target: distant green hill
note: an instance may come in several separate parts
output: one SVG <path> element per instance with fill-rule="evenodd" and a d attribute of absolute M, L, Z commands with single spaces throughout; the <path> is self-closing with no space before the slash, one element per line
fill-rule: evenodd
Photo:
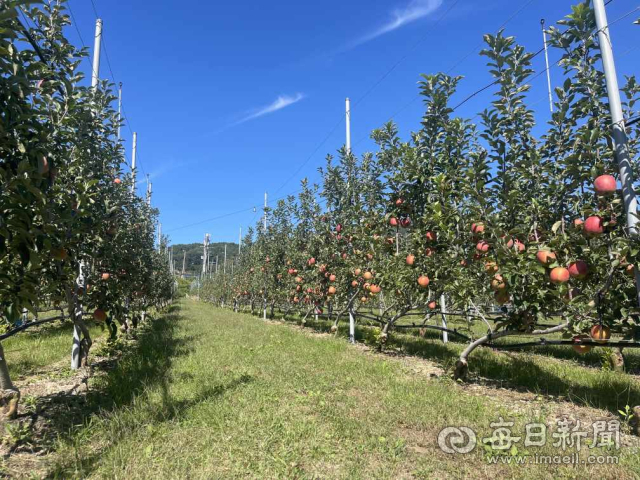
<path fill-rule="evenodd" d="M 184 252 L 186 252 L 186 256 L 185 269 L 187 273 L 200 273 L 202 269 L 203 243 L 194 243 L 190 244 L 178 244 L 168 247 L 173 249 L 173 253 L 175 261 L 176 269 L 179 273 L 182 269 L 182 264 Z M 238 256 L 238 243 L 223 243 L 211 243 L 209 246 L 209 254 L 212 268 L 215 269 L 216 256 L 218 256 L 220 268 L 222 268 L 224 257 L 224 252 L 225 244 L 227 247 L 227 265 Z"/>

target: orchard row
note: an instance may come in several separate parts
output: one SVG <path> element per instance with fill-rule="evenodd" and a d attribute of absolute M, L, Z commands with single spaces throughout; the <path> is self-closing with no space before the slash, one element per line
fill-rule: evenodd
<path fill-rule="evenodd" d="M 612 335 L 629 341 L 638 337 L 640 321 L 634 271 L 640 257 L 638 239 L 629 236 L 618 186 L 605 79 L 601 70 L 594 15 L 588 3 L 581 3 L 555 28 L 548 30 L 550 46 L 560 52 L 565 82 L 554 91 L 554 112 L 543 133 L 527 103 L 533 56 L 506 34 L 486 35 L 482 54 L 496 83 L 492 101 L 480 115 L 479 125 L 456 115 L 450 104 L 463 78 L 440 74 L 422 76 L 420 88 L 425 106 L 420 128 L 404 142 L 391 122 L 372 133 L 378 151 L 358 157 L 343 149 L 337 159 L 328 157 L 320 185 L 302 184 L 303 192 L 280 202 L 268 212 L 268 230 L 259 226 L 244 238 L 242 255 L 233 275 L 219 275 L 204 284 L 201 295 L 217 302 L 308 314 L 327 308 L 336 318 L 373 314 L 382 327 L 381 342 L 405 315 L 436 310 L 444 298 L 446 310 L 466 312 L 474 321 L 483 321 L 488 307 L 502 307 L 489 336 L 471 340 L 458 366 L 464 374 L 467 355 L 477 346 L 507 335 L 540 335 L 560 331 L 585 351 L 592 336 L 606 342 Z M 640 89 L 634 77 L 628 77 L 623 90 L 625 115 L 633 118 Z M 628 132 L 631 157 L 637 168 L 639 130 L 637 124 Z"/>
<path fill-rule="evenodd" d="M 173 283 L 166 259 L 154 249 L 155 211 L 133 192 L 131 175 L 125 175 L 121 168 L 125 158 L 123 145 L 117 138 L 120 117 L 111 107 L 114 100 L 110 85 L 103 81 L 95 88 L 86 86 L 79 68 L 87 52 L 76 49 L 63 35 L 70 22 L 63 1 L 47 2 L 36 8 L 28 8 L 34 2 L 7 0 L 0 9 L 0 48 L 3 60 L 0 64 L 1 133 L 0 138 L 0 327 L 10 334 L 20 322 L 25 309 L 36 317 L 41 310 L 65 308 L 64 316 L 74 322 L 75 336 L 72 352 L 72 366 L 78 368 L 87 355 L 92 342 L 84 319 L 86 312 L 101 322 L 106 322 L 112 336 L 116 336 L 118 323 L 127 327 L 133 326 L 149 307 L 167 302 L 171 298 Z M 19 394 L 11 382 L 0 345 L 0 390 L 5 391 L 2 401 L 8 415 L 14 415 Z"/>

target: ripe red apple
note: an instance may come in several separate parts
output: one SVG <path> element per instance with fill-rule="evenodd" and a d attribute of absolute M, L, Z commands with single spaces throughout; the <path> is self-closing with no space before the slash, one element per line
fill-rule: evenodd
<path fill-rule="evenodd" d="M 347 259 L 348 256 L 347 253 L 343 253 L 342 255 L 342 259 Z"/>
<path fill-rule="evenodd" d="M 336 276 L 333 274 L 332 273 L 329 277 L 329 281 L 332 282 L 334 282 L 336 280 Z"/>
<path fill-rule="evenodd" d="M 611 175 L 599 175 L 594 181 L 594 189 L 598 195 L 608 195 L 614 193 L 617 189 L 616 179 Z"/>
<path fill-rule="evenodd" d="M 404 199 L 400 198 L 399 198 L 395 201 L 395 205 L 397 206 L 401 206 L 404 202 Z"/>
<path fill-rule="evenodd" d="M 498 270 L 498 264 L 497 266 L 496 262 L 490 261 L 485 263 L 485 271 L 490 274 L 496 273 Z"/>
<path fill-rule="evenodd" d="M 436 309 L 437 305 L 436 301 L 432 301 L 428 303 L 428 308 L 431 309 Z"/>
<path fill-rule="evenodd" d="M 303 279 L 302 278 L 298 276 L 298 277 L 295 278 L 295 282 L 298 283 L 302 283 Z"/>
<path fill-rule="evenodd" d="M 93 316 L 95 320 L 102 322 L 106 321 L 107 317 L 107 315 L 105 311 L 99 308 L 94 311 Z"/>
<path fill-rule="evenodd" d="M 390 217 L 389 222 L 390 225 L 394 227 L 396 227 L 398 226 L 398 222 L 397 218 L 394 217 Z"/>
<path fill-rule="evenodd" d="M 378 285 L 377 285 L 374 284 L 370 286 L 370 290 L 371 294 L 375 294 L 373 295 L 380 293 L 381 289 L 382 288 Z"/>
<path fill-rule="evenodd" d="M 414 265 L 415 261 L 415 256 L 411 254 L 408 254 L 406 258 L 406 264 L 410 266 Z"/>
<path fill-rule="evenodd" d="M 418 278 L 418 283 L 421 287 L 425 288 L 429 285 L 430 281 L 428 276 L 424 275 L 423 275 Z"/>
<path fill-rule="evenodd" d="M 342 225 L 340 224 L 339 223 L 336 227 L 336 232 L 339 233 L 342 231 Z"/>
<path fill-rule="evenodd" d="M 434 251 L 435 250 L 429 247 L 425 249 L 425 253 L 428 258 L 429 257 L 433 255 Z"/>
<path fill-rule="evenodd" d="M 565 283 L 569 281 L 570 275 L 569 270 L 563 267 L 556 267 L 551 270 L 550 275 L 550 279 L 552 283 L 556 284 L 560 284 Z"/>
<path fill-rule="evenodd" d="M 591 338 L 596 341 L 604 343 L 611 338 L 611 332 L 609 326 L 595 325 L 590 329 Z"/>
<path fill-rule="evenodd" d="M 574 262 L 569 265 L 568 270 L 571 276 L 578 279 L 583 279 L 587 276 L 588 272 L 588 267 L 587 263 L 581 260 L 577 260 L 579 261 Z"/>
<path fill-rule="evenodd" d="M 364 283 L 363 288 L 366 290 L 370 290 L 371 284 L 369 282 L 365 282 L 367 283 Z"/>
<path fill-rule="evenodd" d="M 437 236 L 436 232 L 431 231 L 427 231 L 429 232 L 426 232 L 426 238 L 428 241 L 435 242 L 437 238 Z"/>
<path fill-rule="evenodd" d="M 119 178 L 115 178 L 114 181 L 115 184 L 118 185 L 122 183 L 122 180 Z"/>
<path fill-rule="evenodd" d="M 362 270 L 360 268 L 356 268 L 354 272 L 355 276 L 359 276 L 361 274 Z"/>
<path fill-rule="evenodd" d="M 297 285 L 296 287 L 296 291 L 299 292 L 303 289 L 302 288 L 301 285 Z"/>
<path fill-rule="evenodd" d="M 311 266 L 315 265 L 316 261 L 317 260 L 313 257 L 311 257 L 308 261 L 308 265 Z"/>
<path fill-rule="evenodd" d="M 336 292 L 336 288 L 334 286 L 330 286 L 328 290 L 328 294 L 330 295 L 334 295 Z"/>
<path fill-rule="evenodd" d="M 490 249 L 490 245 L 486 242 L 484 240 L 479 242 L 478 242 L 476 246 L 476 250 L 479 252 L 486 253 Z"/>
<path fill-rule="evenodd" d="M 592 346 L 590 345 L 584 345 L 580 343 L 583 341 L 588 340 L 588 337 L 581 335 L 582 336 L 577 336 L 573 338 L 574 343 L 575 343 L 572 348 L 578 353 L 581 354 L 585 354 L 592 350 Z"/>
<path fill-rule="evenodd" d="M 541 250 L 537 252 L 536 257 L 539 263 L 543 265 L 547 265 L 556 261 L 556 254 L 553 252 L 546 250 Z"/>
<path fill-rule="evenodd" d="M 469 264 L 468 263 L 466 259 L 463 259 L 460 261 L 460 265 L 464 267 L 465 267 Z"/>
<path fill-rule="evenodd" d="M 408 228 L 411 224 L 411 219 L 408 217 L 404 217 L 406 218 L 401 219 L 400 223 L 403 228 Z"/>
<path fill-rule="evenodd" d="M 525 244 L 520 241 L 520 240 L 511 238 L 507 243 L 507 248 L 511 249 L 513 248 L 517 250 L 519 252 L 521 252 L 525 250 Z"/>
<path fill-rule="evenodd" d="M 102 280 L 105 281 L 110 279 L 110 273 L 103 273 L 101 276 Z"/>
<path fill-rule="evenodd" d="M 366 296 L 362 296 L 360 300 L 362 304 L 363 303 L 365 303 L 369 300 L 368 299 Z"/>
<path fill-rule="evenodd" d="M 480 223 L 476 224 L 477 223 L 473 223 L 471 227 L 471 232 L 474 234 L 478 235 L 484 232 L 484 224 Z"/>
<path fill-rule="evenodd" d="M 630 264 L 625 267 L 625 273 L 630 276 L 633 277 L 635 276 L 634 265 Z"/>
<path fill-rule="evenodd" d="M 500 275 L 495 275 L 490 284 L 491 288 L 495 291 L 505 290 L 507 286 L 502 276 Z"/>
<path fill-rule="evenodd" d="M 600 235 L 603 231 L 603 221 L 601 217 L 597 216 L 591 216 L 586 219 L 584 224 L 584 228 L 586 233 L 591 236 L 595 236 Z"/>
<path fill-rule="evenodd" d="M 373 254 L 369 253 L 366 256 L 369 261 L 371 261 L 373 258 Z"/>
<path fill-rule="evenodd" d="M 352 287 L 354 287 L 354 288 L 358 286 L 358 282 L 355 280 L 354 279 L 351 283 Z"/>
<path fill-rule="evenodd" d="M 582 228 L 584 223 L 584 220 L 580 218 L 577 218 L 573 220 L 573 223 L 574 227 L 578 228 Z"/>
<path fill-rule="evenodd" d="M 365 280 L 369 280 L 373 278 L 373 276 L 372 272 L 368 271 L 366 271 L 363 276 Z"/>

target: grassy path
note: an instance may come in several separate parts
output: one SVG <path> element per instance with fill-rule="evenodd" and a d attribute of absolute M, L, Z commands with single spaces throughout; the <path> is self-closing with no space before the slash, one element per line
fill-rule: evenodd
<path fill-rule="evenodd" d="M 113 409 L 59 444 L 59 476 L 126 478 L 532 478 L 636 478 L 640 472 L 638 455 L 626 450 L 617 466 L 489 465 L 482 447 L 467 455 L 447 455 L 438 448 L 436 441 L 439 430 L 448 425 L 467 425 L 481 436 L 490 436 L 489 423 L 501 416 L 515 420 L 514 435 L 523 434 L 526 421 L 548 419 L 546 406 L 514 408 L 489 397 L 471 395 L 447 377 L 431 378 L 394 359 L 370 354 L 346 344 L 343 339 L 304 333 L 285 325 L 264 322 L 251 316 L 224 311 L 191 301 L 183 301 L 171 322 L 165 322 L 165 331 L 142 349 L 139 356 L 123 363 L 103 387 L 106 395 L 122 395 L 122 408 Z M 127 396 L 130 387 L 142 380 L 144 387 Z M 547 447 L 540 452 L 561 454 L 556 448 Z"/>

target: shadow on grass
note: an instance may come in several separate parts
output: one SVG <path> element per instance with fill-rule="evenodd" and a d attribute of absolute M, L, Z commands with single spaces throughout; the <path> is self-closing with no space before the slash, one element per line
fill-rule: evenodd
<path fill-rule="evenodd" d="M 86 426 L 96 413 L 104 414 L 115 411 L 131 404 L 133 399 L 149 386 L 167 383 L 166 375 L 175 357 L 187 354 L 191 350 L 192 338 L 177 338 L 176 333 L 178 314 L 161 312 L 158 317 L 140 326 L 136 332 L 137 341 L 124 346 L 118 360 L 108 360 L 93 364 L 91 368 L 107 372 L 92 383 L 86 396 L 76 395 L 77 388 L 38 398 L 38 411 L 40 416 L 44 417 L 42 437 L 52 439 L 56 438 L 64 442 L 73 442 L 79 425 Z M 60 465 L 56 466 L 56 475 L 64 475 L 67 469 L 80 467 L 85 475 L 99 458 L 99 451 L 95 457 L 83 458 L 80 465 L 76 464 Z M 175 307 L 172 312 L 179 312 L 179 306 Z M 70 462 L 78 461 L 71 458 Z"/>
<path fill-rule="evenodd" d="M 160 422 L 168 421 L 181 418 L 191 408 L 224 395 L 224 394 L 252 381 L 254 377 L 244 374 L 226 383 L 213 386 L 201 386 L 196 394 L 193 398 L 181 400 L 175 400 L 169 395 L 167 382 L 163 382 L 161 387 L 162 405 L 154 414 L 155 421 Z"/>
<path fill-rule="evenodd" d="M 488 348 L 479 348 L 470 357 L 470 383 L 487 383 L 519 391 L 565 397 L 573 403 L 607 410 L 615 415 L 627 405 L 633 406 L 640 405 L 640 384 L 629 375 L 600 371 L 602 363 L 600 349 L 596 349 L 586 355 L 579 355 L 570 348 L 545 346 L 523 349 L 516 355 L 501 355 Z M 442 332 L 427 330 L 422 338 L 416 330 L 405 330 L 401 332 L 394 331 L 390 336 L 384 353 L 389 355 L 406 354 L 434 361 L 451 371 L 459 357 L 461 351 L 466 344 L 453 337 L 447 344 L 441 343 Z M 545 361 L 537 355 L 579 362 L 582 367 L 594 367 L 586 375 L 578 370 L 571 371 L 571 364 L 563 364 L 556 375 L 553 368 L 542 368 L 539 363 Z M 304 326 L 318 332 L 329 333 L 333 322 L 321 319 L 308 318 Z M 356 329 L 356 340 L 373 345 L 374 341 L 373 327 L 359 325 Z M 627 366 L 630 371 L 638 368 L 638 353 L 626 353 Z M 347 331 L 342 321 L 336 336 L 347 338 Z M 287 318 L 289 322 L 300 324 L 300 318 L 294 315 Z M 535 353 L 536 357 L 527 358 L 526 353 Z M 522 340 L 508 339 L 513 343 Z"/>

